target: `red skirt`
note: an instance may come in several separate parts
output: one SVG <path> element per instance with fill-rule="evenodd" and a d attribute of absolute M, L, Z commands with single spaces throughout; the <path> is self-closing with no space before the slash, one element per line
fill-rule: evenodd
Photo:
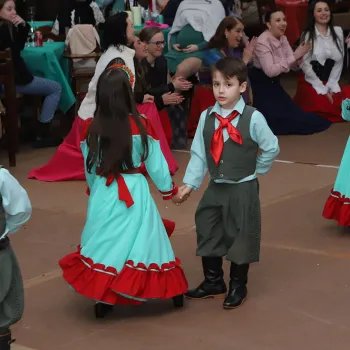
<path fill-rule="evenodd" d="M 171 147 L 172 143 L 172 129 L 170 119 L 168 114 L 166 110 L 164 109 L 158 111 L 160 119 L 167 142 L 169 147 Z"/>
<path fill-rule="evenodd" d="M 214 95 L 212 90 L 200 85 L 196 87 L 192 100 L 190 117 L 187 122 L 187 129 L 189 137 L 194 137 L 198 124 L 201 114 L 204 111 L 208 108 L 214 106 L 216 102 Z"/>
<path fill-rule="evenodd" d="M 341 106 L 342 100 L 346 98 L 350 98 L 350 86 L 348 85 L 342 88 L 341 92 L 337 93 L 333 95 L 333 104 L 331 104 L 326 95 L 322 95 L 318 94 L 311 84 L 306 81 L 303 73 L 299 73 L 298 78 L 297 92 L 294 98 L 295 103 L 305 112 L 312 112 L 317 114 L 324 118 L 325 118 L 334 123 L 339 122 L 344 122 L 341 116 Z"/>

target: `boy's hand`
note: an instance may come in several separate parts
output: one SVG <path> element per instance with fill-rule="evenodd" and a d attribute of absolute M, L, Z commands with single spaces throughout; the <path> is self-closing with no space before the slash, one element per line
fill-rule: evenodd
<path fill-rule="evenodd" d="M 172 200 L 174 204 L 179 205 L 186 201 L 190 195 L 191 191 L 192 193 L 192 188 L 186 185 L 182 185 L 178 190 L 178 193 L 174 196 L 173 196 Z"/>

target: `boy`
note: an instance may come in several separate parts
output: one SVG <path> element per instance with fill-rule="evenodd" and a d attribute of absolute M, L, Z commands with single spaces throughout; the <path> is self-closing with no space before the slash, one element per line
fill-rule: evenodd
<path fill-rule="evenodd" d="M 242 59 L 227 57 L 217 62 L 212 71 L 213 88 L 216 104 L 202 113 L 191 149 L 191 158 L 187 168 L 182 187 L 173 199 L 174 203 L 179 204 L 186 200 L 192 190 L 200 187 L 207 170 L 209 170 L 211 180 L 198 206 L 195 216 L 197 235 L 197 255 L 202 257 L 202 262 L 205 280 L 196 288 L 188 291 L 186 295 L 189 299 L 225 298 L 223 306 L 226 310 L 241 306 L 247 295 L 247 281 L 249 264 L 259 261 L 260 245 L 260 216 L 259 187 L 256 174 L 263 175 L 267 173 L 279 152 L 278 139 L 269 128 L 263 115 L 250 106 L 246 106 L 241 96 L 247 86 L 247 68 Z M 223 278 L 223 255 L 231 262 L 229 292 Z"/>
<path fill-rule="evenodd" d="M 30 201 L 26 192 L 13 176 L 5 169 L 0 166 L 0 350 L 9 350 L 13 341 L 11 337 L 10 326 L 14 324 L 21 319 L 24 306 L 24 298 L 23 283 L 19 266 L 10 244 L 8 234 L 15 233 L 22 225 L 28 221 L 31 215 L 32 209 Z"/>

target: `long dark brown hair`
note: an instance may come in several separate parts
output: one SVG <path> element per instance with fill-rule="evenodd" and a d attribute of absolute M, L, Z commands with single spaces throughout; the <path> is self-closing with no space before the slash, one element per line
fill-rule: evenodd
<path fill-rule="evenodd" d="M 136 77 L 135 82 L 134 92 L 140 92 L 145 93 L 149 88 L 149 83 L 148 85 L 146 80 L 147 70 L 147 66 L 145 63 L 145 58 L 141 61 L 139 61 L 135 54 L 134 60 L 135 70 Z M 130 46 L 130 48 L 135 49 L 134 41 Z"/>
<path fill-rule="evenodd" d="M 111 174 L 117 178 L 121 172 L 134 169 L 135 168 L 132 157 L 132 134 L 130 122 L 130 117 L 133 119 L 138 128 L 142 140 L 143 152 L 141 158 L 141 162 L 148 158 L 148 140 L 146 130 L 142 123 L 140 115 L 137 110 L 128 76 L 125 71 L 119 68 L 107 68 L 100 76 L 97 84 L 96 99 L 96 108 L 94 118 L 89 127 L 87 137 L 87 142 L 89 151 L 86 162 L 87 171 L 91 173 L 94 166 L 100 167 L 99 175 L 106 177 Z"/>
<path fill-rule="evenodd" d="M 226 30 L 229 31 L 233 29 L 237 24 L 244 24 L 241 20 L 236 17 L 232 16 L 227 16 L 229 17 L 226 17 L 222 20 L 217 28 L 216 32 L 212 38 L 210 40 L 208 44 L 208 49 L 215 49 L 213 48 L 220 50 L 229 48 L 228 47 L 228 41 L 226 37 L 225 32 Z"/>

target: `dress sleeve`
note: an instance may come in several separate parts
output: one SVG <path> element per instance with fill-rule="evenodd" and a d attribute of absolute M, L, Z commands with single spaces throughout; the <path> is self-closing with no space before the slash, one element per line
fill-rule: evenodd
<path fill-rule="evenodd" d="M 300 62 L 300 61 L 295 59 L 294 53 L 291 46 L 290 45 L 287 38 L 284 35 L 281 40 L 282 41 L 282 45 L 283 51 L 286 55 L 285 59 L 290 69 L 295 70 L 299 68 Z"/>
<path fill-rule="evenodd" d="M 315 90 L 318 94 L 324 95 L 327 94 L 328 90 L 326 86 L 324 86 L 322 82 L 317 76 L 313 69 L 311 64 L 312 52 L 308 52 L 308 53 L 304 55 L 301 67 L 303 72 L 305 76 L 305 80 L 312 85 Z"/>
<path fill-rule="evenodd" d="M 178 189 L 173 182 L 170 174 L 168 165 L 166 160 L 162 152 L 160 147 L 160 143 L 157 136 L 153 129 L 149 123 L 147 123 L 148 143 L 149 151 L 147 159 L 145 161 L 145 165 L 148 173 L 150 177 L 155 184 L 162 195 L 164 200 L 168 200 L 172 198 L 172 196 L 176 194 Z"/>
<path fill-rule="evenodd" d="M 340 27 L 336 27 L 334 28 L 339 39 L 338 42 L 339 45 L 341 50 L 341 54 L 342 58 L 336 61 L 333 67 L 327 83 L 326 86 L 328 88 L 334 93 L 337 93 L 341 91 L 339 84 L 339 82 L 343 67 L 344 49 L 344 41 L 343 32 L 341 28 Z M 338 48 L 335 49 L 338 50 Z"/>
<path fill-rule="evenodd" d="M 260 65 L 261 65 L 262 69 L 267 76 L 271 78 L 279 76 L 280 74 L 289 72 L 290 68 L 288 63 L 286 59 L 282 58 L 280 62 L 274 63 L 274 59 L 273 54 L 271 49 L 266 43 L 258 42 L 255 49 L 255 55 L 259 61 Z"/>
<path fill-rule="evenodd" d="M 207 114 L 207 109 L 201 114 L 198 126 L 192 143 L 191 150 L 191 157 L 187 167 L 185 175 L 183 181 L 183 183 L 187 185 L 193 189 L 199 189 L 202 182 L 207 172 L 208 168 L 207 164 L 205 148 L 204 144 L 203 131 L 206 118 Z"/>
<path fill-rule="evenodd" d="M 5 237 L 8 234 L 15 233 L 30 219 L 32 211 L 32 206 L 26 191 L 24 189 L 14 177 L 5 169 L 0 169 L 0 191 L 2 198 L 2 203 L 4 210 L 6 214 L 6 225 L 5 232 L 1 233 L 0 239 Z"/>

